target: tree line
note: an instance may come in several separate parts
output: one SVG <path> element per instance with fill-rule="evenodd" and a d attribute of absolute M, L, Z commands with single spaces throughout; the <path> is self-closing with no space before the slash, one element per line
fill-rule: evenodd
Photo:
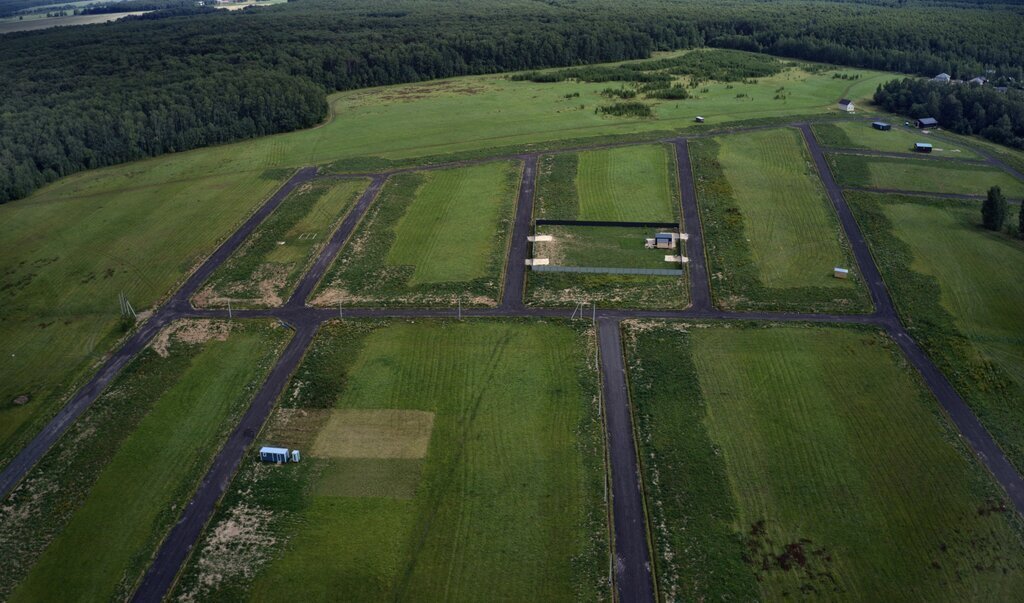
<path fill-rule="evenodd" d="M 264 8 L 227 12 L 173 0 L 135 0 L 118 6 L 165 6 L 169 8 L 108 24 L 7 34 L 0 45 L 0 188 L 0 202 L 22 197 L 43 184 L 73 172 L 154 155 L 311 126 L 324 117 L 326 92 L 463 75 L 571 66 L 650 57 L 653 51 L 708 46 L 754 50 L 783 56 L 933 75 L 943 70 L 956 76 L 991 69 L 1024 82 L 1024 46 L 1018 43 L 1023 21 L 1019 7 L 979 8 L 955 2 L 910 1 L 897 8 L 881 3 L 778 1 L 774 2 L 639 0 L 490 0 L 435 2 L 408 0 L 301 0 Z"/>

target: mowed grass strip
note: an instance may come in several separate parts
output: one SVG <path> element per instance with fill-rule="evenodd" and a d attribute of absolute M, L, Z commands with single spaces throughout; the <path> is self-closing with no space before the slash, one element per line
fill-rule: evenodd
<path fill-rule="evenodd" d="M 225 306 L 229 300 L 241 306 L 265 307 L 281 305 L 292 290 L 303 272 L 315 258 L 316 253 L 325 245 L 342 219 L 368 184 L 366 179 L 338 181 L 323 181 L 307 183 L 294 192 L 267 218 L 232 256 L 214 272 L 205 286 L 195 297 L 200 306 Z"/>
<path fill-rule="evenodd" d="M 835 154 L 828 156 L 837 180 L 844 186 L 926 192 L 978 195 L 984 195 L 991 186 L 1000 186 L 1004 194 L 1013 198 L 1024 198 L 1024 183 L 998 168 L 978 165 L 970 165 L 908 158 L 900 159 Z"/>
<path fill-rule="evenodd" d="M 839 231 L 838 221 L 804 147 L 804 142 L 796 130 L 785 128 L 718 137 L 719 150 L 718 159 L 732 192 L 732 197 L 740 211 L 751 254 L 763 284 L 768 288 L 815 287 L 852 287 L 851 283 L 832 278 L 832 268 L 847 264 L 849 255 L 845 240 Z"/>
<path fill-rule="evenodd" d="M 588 364 L 593 334 L 558 323 L 530 322 L 344 322 L 324 326 L 260 441 L 311 448 L 299 465 L 268 467 L 248 459 L 179 585 L 179 596 L 211 600 L 330 600 L 340 592 L 354 600 L 477 600 L 486 584 L 487 598 L 502 600 L 603 600 L 611 597 L 607 581 L 608 541 L 604 494 L 603 441 L 594 368 Z M 379 433 L 380 445 L 357 447 L 329 440 L 351 431 Z M 426 434 L 429 440 L 424 458 L 407 452 L 419 446 Z"/>
<path fill-rule="evenodd" d="M 4 464 L 54 412 L 76 384 L 88 377 L 100 355 L 107 353 L 120 336 L 118 294 L 123 291 L 138 312 L 151 308 L 222 241 L 291 174 L 290 170 L 265 174 L 251 169 L 202 177 L 191 176 L 188 170 L 204 171 L 197 155 L 172 162 L 144 162 L 81 174 L 46 187 L 28 199 L 0 206 L 0 220 L 4 225 L 0 246 L 5 268 L 0 269 L 0 375 L 0 467 Z"/>
<path fill-rule="evenodd" d="M 388 255 L 388 261 L 394 265 L 415 265 L 410 285 L 466 281 L 487 276 L 490 256 L 505 239 L 494 234 L 503 210 L 515 202 L 515 189 L 510 184 L 510 175 L 517 171 L 518 165 L 510 162 L 498 162 L 469 167 L 428 172 L 411 205 L 395 226 L 395 240 Z"/>
<path fill-rule="evenodd" d="M 679 220 L 679 209 L 674 158 L 666 145 L 650 145 L 586 151 L 579 154 L 576 182 L 579 198 L 578 220 L 623 221 L 652 221 L 671 222 Z"/>
<path fill-rule="evenodd" d="M 933 154 L 937 156 L 970 159 L 980 159 L 979 155 L 971 149 L 952 140 L 926 134 L 915 128 L 910 128 L 902 125 L 902 120 L 887 121 L 893 128 L 887 132 L 875 129 L 869 121 L 856 121 L 813 124 L 812 129 L 820 144 L 831 147 L 864 149 L 891 152 L 899 152 L 912 153 L 916 142 L 926 142 L 934 145 Z"/>
<path fill-rule="evenodd" d="M 664 260 L 665 255 L 680 255 L 679 247 L 672 249 L 645 249 L 645 238 L 652 238 L 661 230 L 650 228 L 587 226 L 554 226 L 542 225 L 536 227 L 537 234 L 552 235 L 553 241 L 534 242 L 534 256 L 550 259 L 552 265 L 586 267 L 665 269 L 682 269 L 681 263 L 669 263 Z"/>
<path fill-rule="evenodd" d="M 679 325 L 637 329 L 631 372 L 632 393 L 638 406 L 641 450 L 647 475 L 662 592 L 680 598 L 778 599 L 801 595 L 844 600 L 1007 599 L 1024 588 L 1024 550 L 1020 521 L 995 484 L 965 448 L 916 376 L 909 372 L 896 347 L 884 335 L 862 329 L 793 326 L 684 329 Z"/>
<path fill-rule="evenodd" d="M 206 470 L 224 437 L 234 426 L 288 335 L 266 323 L 232 323 L 230 334 L 225 324 L 191 320 L 185 328 L 192 347 L 171 336 L 166 359 L 149 350 L 89 410 L 103 416 L 87 431 L 68 433 L 73 442 L 63 442 L 36 471 L 39 475 L 30 475 L 19 513 L 48 523 L 38 532 L 22 531 L 20 537 L 46 538 L 54 523 L 62 524 L 8 600 L 15 601 L 49 601 L 125 599 L 141 576 L 155 550 Z M 118 425 L 127 418 L 119 413 L 104 413 L 107 404 L 123 404 L 122 399 L 147 410 L 126 434 Z M 55 480 L 68 462 L 97 473 L 88 482 L 72 486 L 81 479 L 77 472 Z M 92 442 L 95 432 L 122 439 L 112 451 L 106 441 Z M 50 503 L 55 513 L 40 515 L 40 506 Z M 144 387 L 151 371 L 163 378 Z M 22 555 L 39 545 L 34 542 L 18 552 Z M 162 374 L 162 364 L 170 364 L 171 370 Z M 71 497 L 62 504 L 53 498 Z M 198 340 L 206 335 L 212 338 L 201 344 Z M 51 492 L 42 487 L 48 484 L 56 489 Z"/>

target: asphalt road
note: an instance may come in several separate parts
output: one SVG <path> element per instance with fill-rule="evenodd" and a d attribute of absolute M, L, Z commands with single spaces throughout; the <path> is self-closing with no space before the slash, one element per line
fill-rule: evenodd
<path fill-rule="evenodd" d="M 865 241 L 826 162 L 823 151 L 806 124 L 793 124 L 801 129 L 829 197 L 852 246 L 860 273 L 870 290 L 876 311 L 870 315 L 832 315 L 765 312 L 740 313 L 715 310 L 712 306 L 703 249 L 701 226 L 685 137 L 665 140 L 676 144 L 684 225 L 687 232 L 693 306 L 681 311 L 598 310 L 599 340 L 612 478 L 616 589 L 621 601 L 653 601 L 654 589 L 642 494 L 619 333 L 619 320 L 630 318 L 690 319 L 873 324 L 886 329 L 918 371 L 974 452 L 1007 491 L 1018 512 L 1024 513 L 1024 482 L 967 405 L 903 328 Z M 297 331 L 238 425 L 216 457 L 210 469 L 162 545 L 135 594 L 134 601 L 157 601 L 163 598 L 224 493 L 242 459 L 322 323 L 337 316 L 335 309 L 306 307 L 304 303 L 374 200 L 388 175 L 419 169 L 412 167 L 366 175 L 374 180 L 332 237 L 282 309 L 234 311 L 234 317 L 274 317 L 288 324 Z M 226 310 L 196 310 L 188 300 L 206 279 L 296 187 L 316 177 L 316 168 L 301 169 L 216 250 L 155 313 L 105 363 L 89 383 L 79 390 L 35 438 L 0 473 L 0 499 L 6 496 L 113 379 L 162 327 L 177 319 L 191 317 L 227 317 Z M 464 317 L 569 317 L 568 309 L 522 307 L 527 235 L 532 217 L 536 154 L 525 154 L 429 166 L 438 169 L 505 159 L 520 159 L 525 163 L 500 307 L 463 310 Z M 456 311 L 449 308 L 351 308 L 346 317 L 388 317 L 455 318 Z M 564 149 L 557 152 L 646 144 L 650 141 Z M 994 157 L 985 160 L 1015 174 Z M 750 132 L 774 126 L 731 129 Z M 714 135 L 710 132 L 689 138 Z"/>

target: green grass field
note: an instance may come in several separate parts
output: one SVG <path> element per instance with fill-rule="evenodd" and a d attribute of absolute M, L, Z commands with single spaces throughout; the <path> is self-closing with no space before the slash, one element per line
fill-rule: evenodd
<path fill-rule="evenodd" d="M 913 152 L 915 142 L 926 142 L 934 145 L 933 155 L 938 156 L 971 159 L 980 159 L 979 155 L 968 147 L 957 143 L 952 140 L 924 133 L 920 130 L 903 126 L 900 120 L 888 120 L 892 127 L 891 131 L 881 131 L 874 129 L 869 121 L 825 123 L 813 124 L 812 129 L 815 136 L 822 145 L 841 148 L 852 148 L 894 152 Z"/>
<path fill-rule="evenodd" d="M 475 321 L 345 322 L 326 325 L 294 378 L 269 426 L 257 441 L 303 448 L 302 464 L 267 467 L 248 457 L 180 582 L 177 596 L 213 600 L 332 600 L 340 593 L 353 600 L 464 600 L 484 597 L 502 600 L 596 600 L 609 599 L 607 513 L 604 503 L 603 432 L 599 415 L 591 332 L 561 323 Z"/>
<path fill-rule="evenodd" d="M 369 211 L 362 224 L 326 276 L 316 303 L 387 301 L 396 303 L 453 302 L 459 296 L 476 304 L 494 304 L 500 295 L 502 270 L 519 184 L 520 164 L 512 162 L 495 162 L 475 166 L 397 175 L 386 184 L 380 198 Z"/>
<path fill-rule="evenodd" d="M 856 193 L 848 197 L 908 328 L 944 372 L 1018 468 L 1024 466 L 1024 330 L 1024 310 L 1019 301 L 1024 298 L 1024 243 L 1003 234 L 981 230 L 978 203 Z"/>
<path fill-rule="evenodd" d="M 214 176 L 181 179 L 176 171 L 163 171 L 151 163 L 152 173 L 137 163 L 119 167 L 121 177 L 106 179 L 65 179 L 24 200 L 0 205 L 0 219 L 5 225 L 0 239 L 0 253 L 5 261 L 0 273 L 0 390 L 0 467 L 49 418 L 74 386 L 92 374 L 95 362 L 120 338 L 118 295 L 122 290 L 139 313 L 153 307 L 288 177 L 289 171 L 264 173 L 248 170 Z M 199 155 L 177 157 L 179 167 L 193 165 L 200 171 Z M 24 395 L 30 399 L 25 405 L 13 403 Z"/>
<path fill-rule="evenodd" d="M 645 249 L 644 241 L 665 229 L 618 227 L 565 226 L 542 225 L 536 227 L 536 233 L 553 236 L 552 242 L 534 242 L 533 256 L 549 258 L 551 265 L 564 266 L 630 268 L 679 269 L 681 264 L 664 262 L 664 255 L 679 255 L 679 249 Z"/>
<path fill-rule="evenodd" d="M 833 600 L 1006 600 L 1024 589 L 1024 547 L 1021 522 L 989 476 L 965 448 L 915 374 L 908 369 L 894 344 L 882 334 L 865 329 L 798 326 L 685 328 L 682 324 L 652 325 L 628 331 L 631 384 L 652 519 L 661 593 L 665 599 L 766 600 L 805 597 Z"/>
<path fill-rule="evenodd" d="M 839 280 L 832 276 L 834 266 L 855 268 L 850 250 L 799 133 L 792 129 L 774 129 L 693 141 L 691 151 L 704 227 L 714 297 L 717 304 L 724 308 L 830 309 L 844 311 L 864 309 L 865 295 L 859 279 Z"/>
<path fill-rule="evenodd" d="M 183 321 L 155 340 L 154 346 L 139 356 L 28 475 L 5 503 L 5 512 L 0 519 L 0 546 L 6 569 L 0 582 L 0 597 L 11 601 L 106 600 L 127 598 L 225 438 L 232 430 L 290 334 L 266 322 L 235 322 Z"/>
<path fill-rule="evenodd" d="M 306 184 L 291 194 L 256 230 L 236 252 L 211 275 L 210 279 L 194 298 L 199 307 L 225 307 L 229 301 L 237 307 L 274 307 L 282 305 L 293 290 L 301 276 L 313 261 L 369 182 L 361 179 L 348 181 L 321 181 Z"/>
<path fill-rule="evenodd" d="M 679 220 L 679 202 L 675 160 L 668 145 L 641 145 L 543 157 L 537 184 L 536 217 L 546 219 L 612 221 L 670 222 Z"/>
<path fill-rule="evenodd" d="M 999 169 L 985 166 L 959 164 L 948 162 L 938 162 L 922 159 L 894 159 L 851 155 L 831 154 L 829 160 L 837 180 L 841 185 L 846 186 L 926 192 L 980 195 L 985 195 L 990 186 L 1000 186 L 1004 194 L 1013 198 L 1024 198 L 1024 183 Z"/>

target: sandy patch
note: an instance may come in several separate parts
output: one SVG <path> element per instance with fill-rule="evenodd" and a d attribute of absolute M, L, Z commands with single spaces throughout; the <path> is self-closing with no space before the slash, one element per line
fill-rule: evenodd
<path fill-rule="evenodd" d="M 425 457 L 428 449 L 435 413 L 425 411 L 386 409 L 364 410 L 340 409 L 332 411 L 329 419 L 315 440 L 312 451 L 315 456 L 337 458 L 417 459 Z"/>
<path fill-rule="evenodd" d="M 166 327 L 156 336 L 150 345 L 160 356 L 165 357 L 169 356 L 169 348 L 172 341 L 193 345 L 200 344 L 212 340 L 223 341 L 227 339 L 231 329 L 229 321 L 190 319 L 185 319 L 177 321 Z"/>

